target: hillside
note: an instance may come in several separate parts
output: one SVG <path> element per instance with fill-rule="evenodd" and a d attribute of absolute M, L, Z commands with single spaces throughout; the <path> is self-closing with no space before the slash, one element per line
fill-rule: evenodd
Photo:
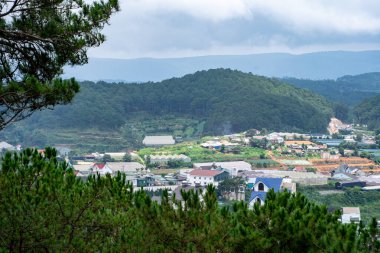
<path fill-rule="evenodd" d="M 271 53 L 244 55 L 222 55 L 179 58 L 161 58 L 117 59 L 91 58 L 88 65 L 72 68 L 66 68 L 64 77 L 75 77 L 81 80 L 89 80 L 93 81 L 104 80 L 135 82 L 160 81 L 174 77 L 178 77 L 198 71 L 219 68 L 229 68 L 261 75 L 280 78 L 284 77 L 307 78 L 316 80 L 323 79 L 334 79 L 346 75 L 355 75 L 363 73 L 374 72 L 380 70 L 380 51 L 365 51 L 359 52 L 337 51 L 321 52 L 301 54 L 275 53 Z"/>
<path fill-rule="evenodd" d="M 298 87 L 308 89 L 326 97 L 329 100 L 333 102 L 339 102 L 349 106 L 354 106 L 360 103 L 365 99 L 373 96 L 380 93 L 380 72 L 374 72 L 372 73 L 367 73 L 353 76 L 349 75 L 341 77 L 335 80 L 330 79 L 326 80 L 311 80 L 307 79 L 287 78 L 281 79 L 286 82 L 294 85 Z"/>
<path fill-rule="evenodd" d="M 367 124 L 369 129 L 371 130 L 375 130 L 380 129 L 380 95 L 377 96 L 373 97 L 372 97 L 365 100 L 354 108 L 353 111 L 354 116 L 357 122 L 363 124 Z"/>
<path fill-rule="evenodd" d="M 74 129 L 78 132 L 103 132 L 97 143 L 101 144 L 103 139 L 108 136 L 105 131 L 114 133 L 121 132 L 125 133 L 114 137 L 114 139 L 125 139 L 128 135 L 130 140 L 136 139 L 131 132 L 138 131 L 143 127 L 145 131 L 139 133 L 139 139 L 146 133 L 166 133 L 175 134 L 176 127 L 180 129 L 186 128 L 183 132 L 195 132 L 199 135 L 211 134 L 216 135 L 242 131 L 252 128 L 288 131 L 319 132 L 325 131 L 332 112 L 330 105 L 324 98 L 306 90 L 297 88 L 277 80 L 231 70 L 221 69 L 197 72 L 180 78 L 174 78 L 156 83 L 125 83 L 85 82 L 81 83 L 81 91 L 71 105 L 60 106 L 51 111 L 45 111 L 35 114 L 31 118 L 19 123 L 3 132 L 0 137 L 8 137 L 19 138 L 19 142 L 26 142 L 31 145 L 36 142 L 40 145 L 67 141 L 63 135 L 59 141 L 56 137 L 69 129 Z M 185 122 L 170 125 L 173 120 L 183 118 Z M 150 120 L 157 120 L 148 127 L 145 123 Z M 35 129 L 33 133 L 25 134 L 26 129 Z M 45 134 L 44 139 L 32 137 Z M 121 142 L 120 145 L 128 146 L 132 143 Z M 55 132 L 54 136 L 49 136 L 48 132 Z M 72 132 L 66 136 L 72 138 Z M 173 117 L 169 120 L 158 120 Z"/>

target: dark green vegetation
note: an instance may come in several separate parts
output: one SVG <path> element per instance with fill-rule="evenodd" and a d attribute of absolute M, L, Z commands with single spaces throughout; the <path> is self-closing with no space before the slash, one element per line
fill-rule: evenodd
<path fill-rule="evenodd" d="M 142 141 L 145 135 L 173 135 L 185 141 L 200 138 L 203 131 L 204 122 L 198 120 L 185 118 L 176 118 L 172 116 L 158 117 L 153 116 L 149 119 L 142 116 L 131 119 L 118 129 L 103 127 L 96 127 L 95 124 L 99 125 L 94 115 L 94 124 L 89 123 L 89 128 L 82 127 L 72 128 L 71 127 L 65 128 L 60 127 L 62 121 L 57 119 L 60 112 L 64 107 L 58 107 L 53 111 L 42 112 L 41 118 L 39 118 L 39 113 L 24 121 L 11 125 L 6 129 L 0 132 L 0 139 L 4 140 L 8 140 L 12 143 L 21 143 L 26 146 L 34 146 L 41 147 L 50 146 L 58 144 L 66 144 L 80 152 L 106 152 L 119 151 L 128 148 L 143 148 Z M 108 117 L 104 112 L 98 117 L 103 116 Z M 46 117 L 44 115 L 51 115 Z"/>
<path fill-rule="evenodd" d="M 298 131 L 305 132 L 314 131 L 321 132 L 325 130 L 332 112 L 330 105 L 325 99 L 306 90 L 293 87 L 277 80 L 225 69 L 203 71 L 180 78 L 174 78 L 158 83 L 135 83 L 131 84 L 119 83 L 97 83 L 85 82 L 81 84 L 81 91 L 71 105 L 58 107 L 53 112 L 43 112 L 22 123 L 27 127 L 20 128 L 39 129 L 46 134 L 53 131 L 59 135 L 61 131 L 65 131 L 75 129 L 85 131 L 96 129 L 103 131 L 119 131 L 121 135 L 140 136 L 140 138 L 128 138 L 132 139 L 141 139 L 142 135 L 154 132 L 175 134 L 178 129 L 180 136 L 185 138 L 209 134 L 216 135 L 242 131 L 252 128 L 261 129 Z M 176 120 L 176 118 L 189 120 L 179 124 L 177 130 L 175 125 L 169 119 Z M 140 123 L 152 118 L 157 121 L 150 127 L 144 123 Z M 13 127 L 13 136 L 22 136 Z M 48 138 L 45 144 L 52 144 Z M 159 123 L 161 117 L 165 118 Z"/>
<path fill-rule="evenodd" d="M 257 160 L 257 159 L 255 160 L 247 160 L 247 162 L 251 163 L 254 167 L 259 168 L 264 168 L 280 166 L 280 164 L 273 160 L 269 159 L 261 159 Z"/>
<path fill-rule="evenodd" d="M 380 73 L 369 73 L 353 76 L 344 76 L 335 80 L 313 80 L 290 78 L 281 79 L 286 82 L 294 85 L 298 87 L 308 89 L 317 93 L 325 97 L 329 100 L 336 103 L 340 103 L 349 106 L 353 106 L 358 104 L 365 99 L 373 96 L 380 93 Z"/>
<path fill-rule="evenodd" d="M 100 32 L 111 16 L 119 8 L 117 0 L 104 1 L 88 4 L 81 0 L 56 0 L 52 1 L 30 0 L 0 0 L 0 126 L 0 130 L 10 123 L 25 118 L 34 112 L 60 104 L 66 104 L 72 101 L 73 97 L 79 90 L 79 85 L 74 79 L 64 80 L 58 78 L 62 73 L 63 65 L 84 65 L 87 61 L 87 48 L 98 46 L 104 41 L 104 36 Z"/>
<path fill-rule="evenodd" d="M 305 195 L 308 199 L 317 203 L 325 205 L 334 210 L 338 210 L 342 207 L 353 207 L 360 206 L 361 216 L 364 222 L 369 223 L 373 217 L 380 219 L 380 191 L 361 191 L 360 189 L 352 188 L 345 188 L 341 191 L 335 192 L 334 186 L 330 185 L 329 186 L 313 187 L 297 187 L 297 191 L 298 191 Z M 328 191 L 333 191 L 333 193 L 329 195 Z M 323 192 L 327 193 L 327 194 L 321 194 L 318 192 Z"/>
<path fill-rule="evenodd" d="M 56 161 L 54 150 L 47 149 L 45 159 L 35 151 L 27 150 L 20 154 L 7 154 L 2 162 L 2 168 L 0 172 L 0 250 L 15 252 L 41 251 L 48 252 L 236 252 L 378 252 L 380 246 L 376 236 L 380 235 L 373 222 L 369 227 L 339 224 L 338 213 L 328 213 L 327 208 L 310 202 L 302 194 L 293 195 L 287 192 L 279 193 L 269 192 L 264 206 L 255 205 L 254 210 L 248 210 L 247 205 L 241 202 L 234 204 L 232 208 L 218 207 L 215 189 L 209 186 L 201 202 L 197 194 L 192 191 L 181 193 L 185 203 L 174 201 L 165 191 L 160 205 L 155 202 L 143 191 L 134 192 L 122 174 L 112 177 L 91 177 L 85 182 L 80 180 L 62 163 Z"/>
<path fill-rule="evenodd" d="M 372 97 L 365 100 L 354 108 L 353 113 L 355 118 L 357 122 L 368 125 L 368 129 L 372 130 L 376 130 L 380 129 L 380 95 L 377 96 L 373 97 Z"/>

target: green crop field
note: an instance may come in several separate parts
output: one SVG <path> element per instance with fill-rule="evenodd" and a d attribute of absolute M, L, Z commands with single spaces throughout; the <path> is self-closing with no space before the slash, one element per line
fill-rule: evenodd
<path fill-rule="evenodd" d="M 249 147 L 239 147 L 239 153 L 223 153 L 219 151 L 212 150 L 204 148 L 195 142 L 185 142 L 176 145 L 157 148 L 146 148 L 142 149 L 137 153 L 141 156 L 144 157 L 148 155 L 167 154 L 183 154 L 189 156 L 192 160 L 192 162 L 214 162 L 244 160 L 248 160 L 259 159 L 260 155 L 266 155 L 266 151 L 262 149 Z"/>

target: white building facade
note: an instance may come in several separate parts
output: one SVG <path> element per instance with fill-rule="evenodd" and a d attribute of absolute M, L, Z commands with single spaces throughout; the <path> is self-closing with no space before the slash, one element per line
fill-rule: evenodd
<path fill-rule="evenodd" d="M 187 177 L 187 181 L 190 185 L 195 186 L 206 186 L 210 184 L 214 185 L 216 187 L 218 186 L 219 182 L 223 181 L 229 177 L 229 173 L 225 171 L 217 170 L 207 170 L 195 169 L 190 172 Z"/>
<path fill-rule="evenodd" d="M 342 214 L 341 221 L 343 224 L 347 224 L 354 223 L 359 224 L 360 220 L 361 220 L 360 209 L 359 207 L 343 207 L 342 210 Z"/>

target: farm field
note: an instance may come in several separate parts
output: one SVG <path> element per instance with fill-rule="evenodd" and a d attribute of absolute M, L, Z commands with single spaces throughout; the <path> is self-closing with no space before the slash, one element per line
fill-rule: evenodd
<path fill-rule="evenodd" d="M 142 157 L 150 155 L 176 154 L 183 154 L 191 158 L 192 162 L 211 162 L 232 161 L 243 160 L 247 161 L 254 160 L 259 160 L 261 155 L 265 157 L 267 153 L 264 149 L 249 147 L 240 147 L 238 153 L 223 153 L 219 151 L 207 149 L 202 147 L 195 142 L 184 142 L 176 145 L 157 148 L 144 148 L 137 152 Z"/>

